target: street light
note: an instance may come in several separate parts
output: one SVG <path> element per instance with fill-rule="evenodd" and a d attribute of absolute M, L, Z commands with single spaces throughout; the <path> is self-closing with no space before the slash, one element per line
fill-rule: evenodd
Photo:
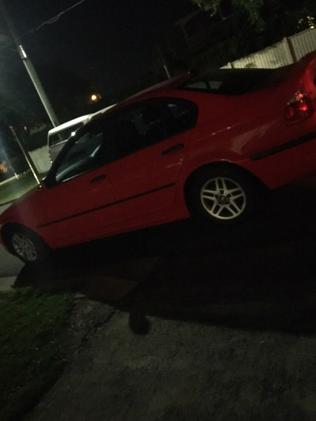
<path fill-rule="evenodd" d="M 10 35 L 16 47 L 18 53 L 32 82 L 35 89 L 49 118 L 53 126 L 54 127 L 58 126 L 59 122 L 57 117 L 49 100 L 33 65 L 24 48 L 19 37 L 16 32 L 14 25 L 8 13 L 5 5 L 4 0 L 0 0 L 0 10 L 2 15 L 4 19 Z"/>
<path fill-rule="evenodd" d="M 102 96 L 98 93 L 92 93 L 89 98 L 90 103 L 95 103 L 99 102 L 102 98 Z"/>
<path fill-rule="evenodd" d="M 7 11 L 4 0 L 0 0 L 0 11 L 5 22 L 10 36 L 16 47 L 18 53 L 32 82 L 35 89 L 50 120 L 53 127 L 59 125 L 59 121 L 49 100 L 38 76 L 36 71 L 23 46 L 19 37 L 16 32 L 15 27 Z M 14 127 L 10 126 L 9 128 L 14 139 L 21 151 L 38 185 L 41 184 L 40 176 L 36 167 L 30 155 L 17 135 Z"/>

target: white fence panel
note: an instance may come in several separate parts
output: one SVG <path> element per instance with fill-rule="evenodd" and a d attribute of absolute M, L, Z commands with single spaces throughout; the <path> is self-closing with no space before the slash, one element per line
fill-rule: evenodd
<path fill-rule="evenodd" d="M 237 60 L 222 67 L 224 68 L 278 68 L 293 63 L 295 58 L 298 60 L 305 55 L 313 51 L 316 51 L 316 29 L 309 29 L 288 38 L 290 39 L 285 38 L 280 42 L 273 45 L 272 46 Z M 290 50 L 292 45 L 292 51 Z"/>
<path fill-rule="evenodd" d="M 309 29 L 294 35 L 290 37 L 296 57 L 298 60 L 304 56 L 305 55 L 311 52 L 316 50 L 316 29 Z"/>
<path fill-rule="evenodd" d="M 287 45 L 284 41 L 274 45 L 256 53 L 250 55 L 234 62 L 233 63 L 233 67 L 238 68 L 243 68 L 247 67 L 254 68 L 275 68 L 283 66 L 292 63 L 292 60 Z"/>

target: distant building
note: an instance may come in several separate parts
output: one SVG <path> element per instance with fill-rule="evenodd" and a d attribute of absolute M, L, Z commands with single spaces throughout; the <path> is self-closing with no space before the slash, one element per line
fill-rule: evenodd
<path fill-rule="evenodd" d="M 28 170 L 28 166 L 17 144 L 13 138 L 11 133 L 7 125 L 1 122 L 0 123 L 0 183 L 16 174 L 22 173 L 27 170 Z"/>

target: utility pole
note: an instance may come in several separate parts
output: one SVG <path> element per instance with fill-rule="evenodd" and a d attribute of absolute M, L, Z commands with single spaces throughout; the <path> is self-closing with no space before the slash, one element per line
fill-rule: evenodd
<path fill-rule="evenodd" d="M 9 128 L 13 137 L 15 141 L 18 145 L 24 158 L 26 161 L 38 185 L 41 185 L 41 179 L 36 167 L 30 155 L 26 149 L 25 149 L 16 132 L 13 126 L 9 126 Z"/>
<path fill-rule="evenodd" d="M 8 29 L 10 35 L 15 45 L 19 55 L 24 65 L 29 76 L 38 95 L 53 126 L 56 127 L 59 123 L 58 119 L 48 98 L 36 71 L 31 61 L 26 52 L 16 31 L 13 23 L 7 11 L 7 9 L 4 3 L 4 0 L 0 0 L 0 7 L 1 13 L 4 19 Z"/>
<path fill-rule="evenodd" d="M 165 58 L 163 54 L 162 49 L 159 45 L 158 48 L 158 50 L 160 58 L 164 72 L 165 72 L 168 79 L 171 79 L 172 77 L 166 62 Z"/>

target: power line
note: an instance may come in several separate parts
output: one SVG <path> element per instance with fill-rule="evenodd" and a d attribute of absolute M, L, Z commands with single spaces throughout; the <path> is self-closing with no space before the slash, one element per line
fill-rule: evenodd
<path fill-rule="evenodd" d="M 79 1 L 75 3 L 67 8 L 62 10 L 58 14 L 47 20 L 42 22 L 42 23 L 35 27 L 31 29 L 26 31 L 20 38 L 22 39 L 26 36 L 34 33 L 42 29 L 43 27 L 51 25 L 58 22 L 63 16 L 79 6 L 86 2 L 88 0 L 79 0 Z M 13 50 L 11 46 L 11 42 L 10 41 L 6 41 L 1 45 L 0 46 L 0 50 L 9 49 Z"/>
<path fill-rule="evenodd" d="M 69 8 L 64 9 L 58 13 L 58 14 L 47 20 L 43 22 L 39 25 L 27 31 L 26 34 L 33 33 L 34 33 L 42 29 L 43 27 L 51 25 L 58 22 L 60 19 L 62 17 L 69 12 L 74 9 L 86 2 L 88 0 L 79 0 L 79 1 L 68 7 Z"/>

